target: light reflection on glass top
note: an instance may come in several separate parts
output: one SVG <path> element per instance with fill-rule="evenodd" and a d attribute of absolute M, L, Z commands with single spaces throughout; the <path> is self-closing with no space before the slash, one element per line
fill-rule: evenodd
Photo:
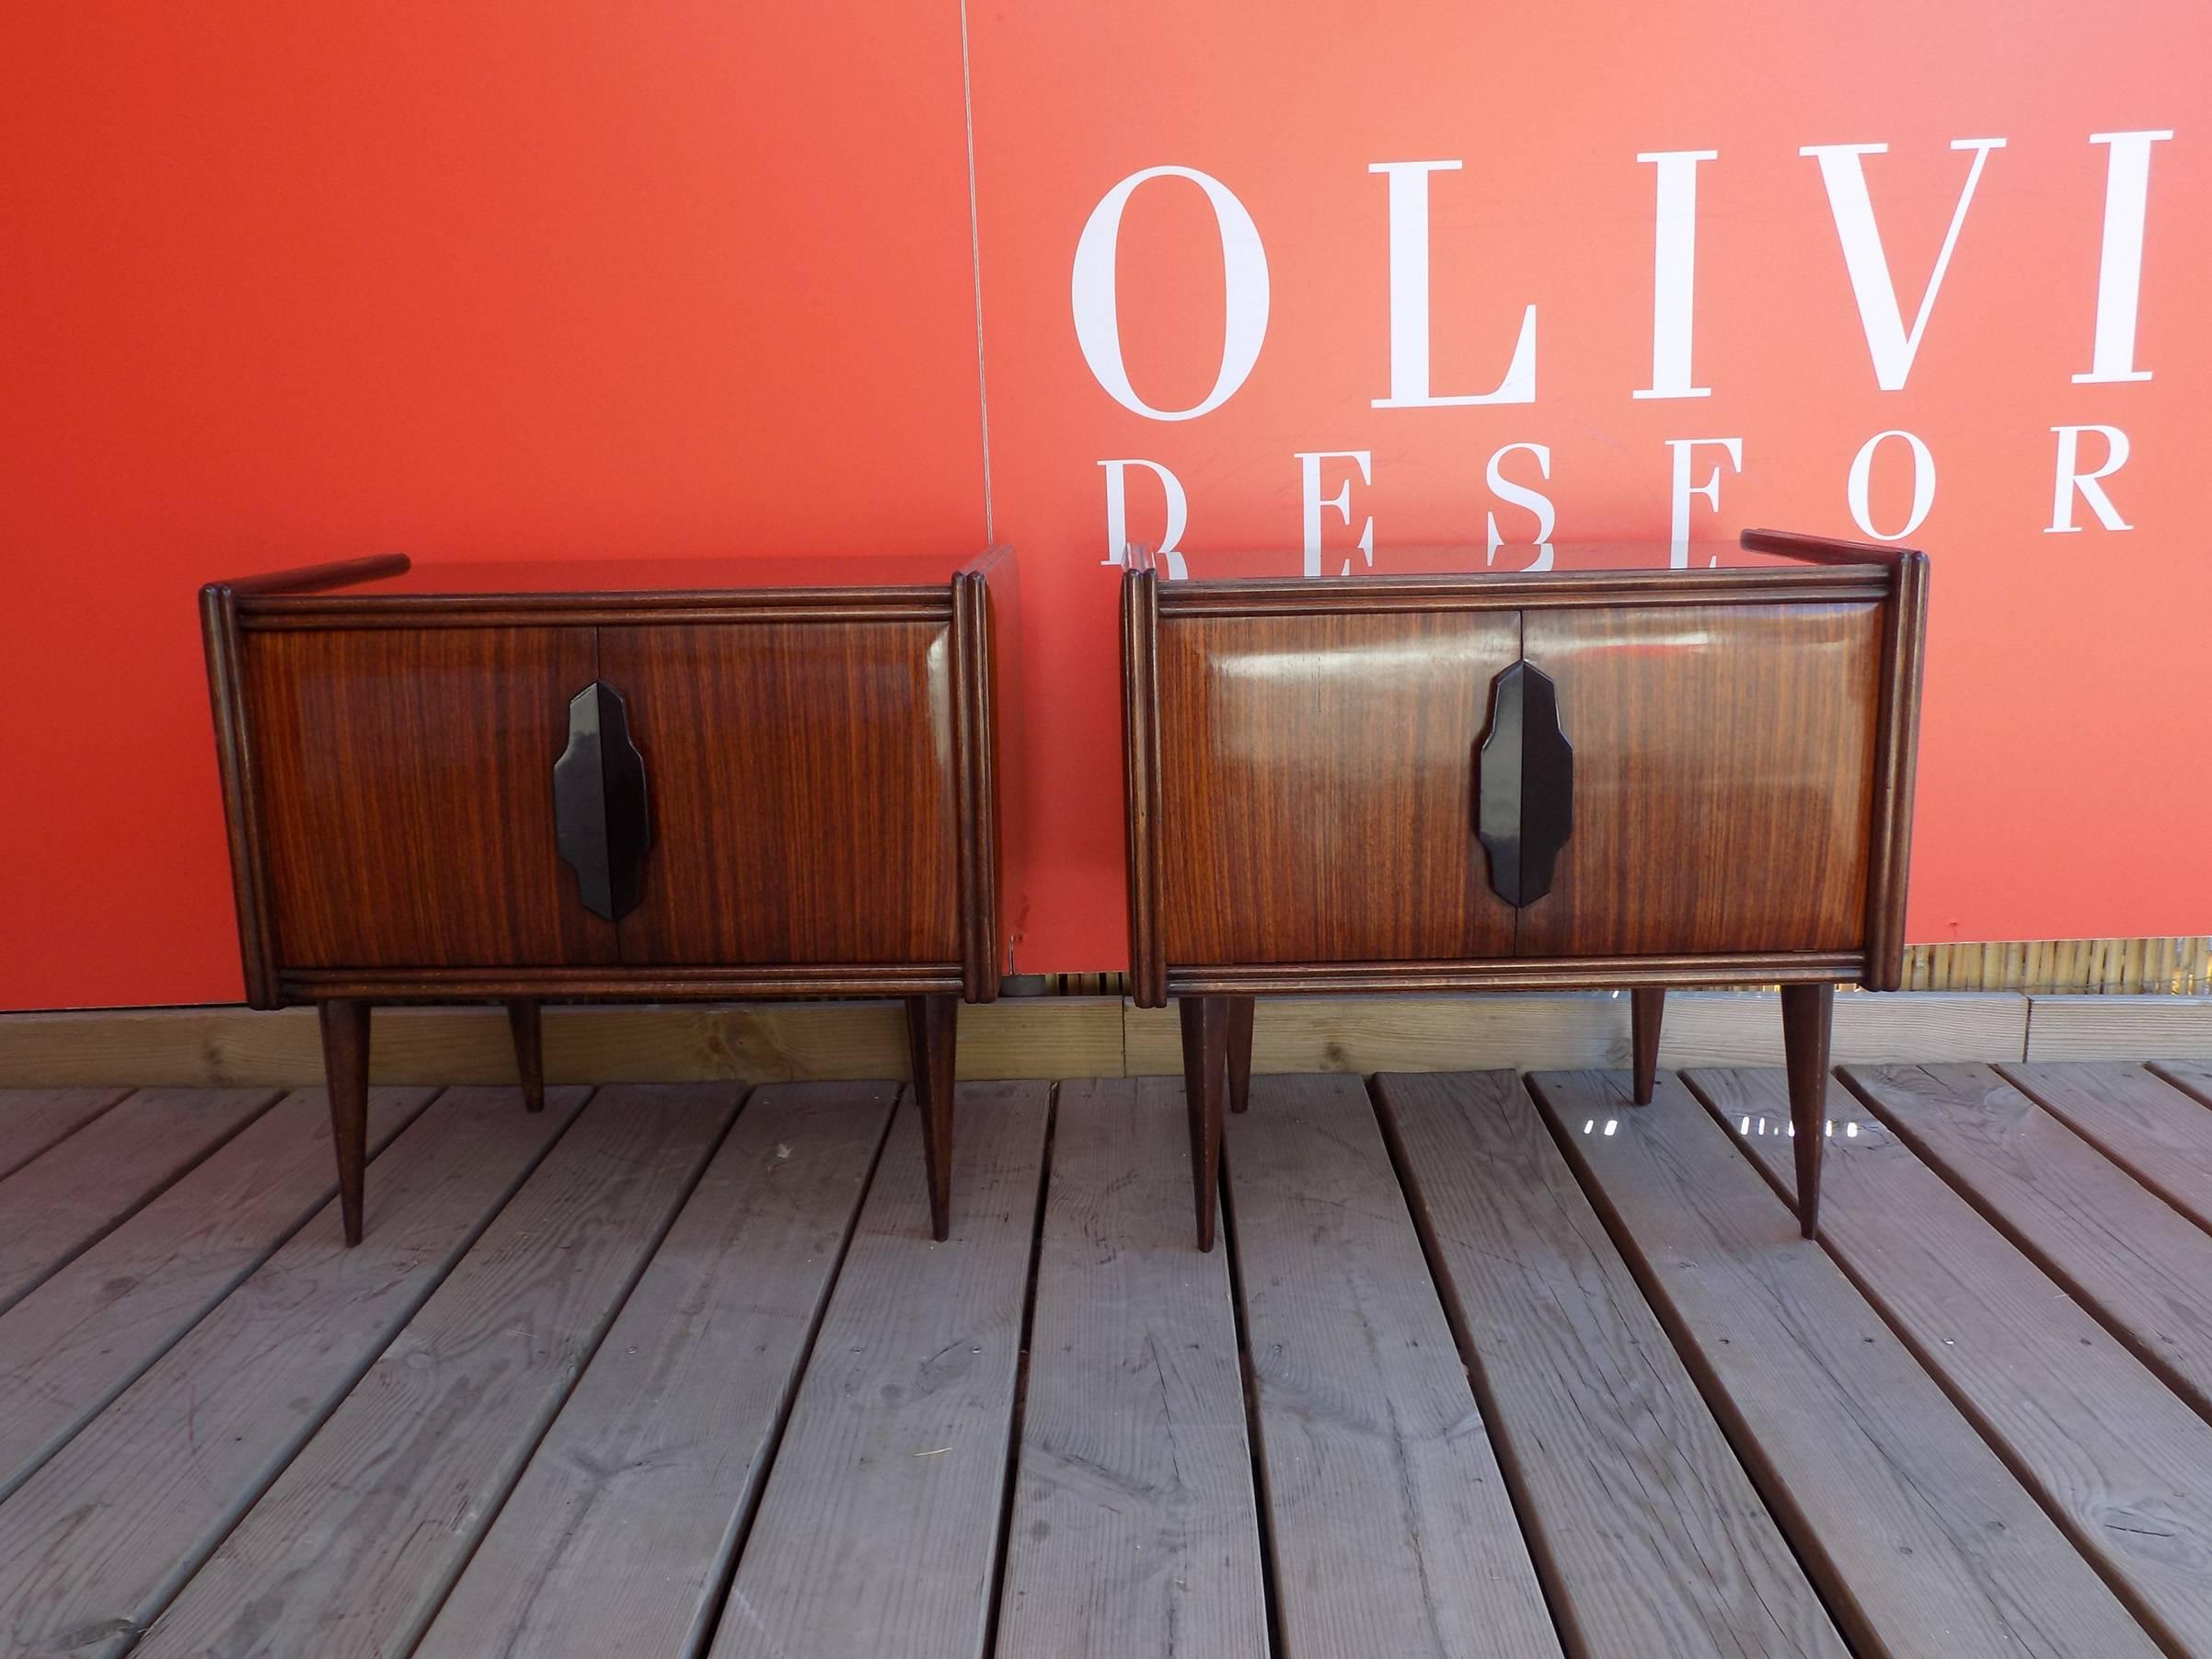
<path fill-rule="evenodd" d="M 1732 541 L 1670 543 L 1660 539 L 1503 545 L 1491 551 L 1477 544 L 1377 548 L 1370 559 L 1356 549 L 1325 549 L 1317 562 L 1297 549 L 1175 551 L 1155 564 L 1168 580 L 1220 581 L 1455 575 L 1506 575 L 1587 571 L 1653 571 L 1727 569 L 1806 569 L 1808 561 L 1782 554 L 1745 550 Z"/>
<path fill-rule="evenodd" d="M 734 558 L 418 562 L 408 572 L 340 589 L 347 594 L 504 594 L 741 591 L 947 586 L 953 574 L 977 560 L 974 549 L 939 555 L 853 554 L 819 556 L 759 555 Z"/>

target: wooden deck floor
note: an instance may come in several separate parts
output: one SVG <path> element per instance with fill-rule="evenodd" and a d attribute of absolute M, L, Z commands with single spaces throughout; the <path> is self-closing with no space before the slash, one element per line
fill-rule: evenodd
<path fill-rule="evenodd" d="M 2212 1069 L 2050 1065 L 1849 1069 L 1835 1081 L 1823 1239 L 1795 1238 L 1783 1079 L 1761 1070 L 1670 1075 L 1642 1109 L 1614 1073 L 1263 1077 L 1229 1130 L 1223 1248 L 1192 1249 L 1181 1085 L 1167 1079 L 962 1086 L 953 1238 L 929 1241 L 916 1120 L 892 1083 L 558 1089 L 541 1116 L 500 1089 L 375 1090 L 367 1240 L 341 1249 L 320 1092 L 117 1090 L 0 1094 L 0 1653 L 437 1658 L 540 1655 L 810 1659 L 1009 1656 L 1875 1655 L 2109 1659 L 2212 1651 Z"/>

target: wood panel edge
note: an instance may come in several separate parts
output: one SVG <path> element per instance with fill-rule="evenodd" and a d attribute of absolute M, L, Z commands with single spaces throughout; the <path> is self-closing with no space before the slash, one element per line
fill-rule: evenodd
<path fill-rule="evenodd" d="M 2212 1058 L 2212 995 L 2031 994 L 2031 1020 L 2023 1059 L 2031 1062 L 2077 1060 L 2149 1060 Z"/>
<path fill-rule="evenodd" d="M 1138 1006 L 1163 1007 L 1168 995 L 1164 934 L 1161 924 L 1161 791 L 1158 767 L 1158 643 L 1159 606 L 1158 580 L 1153 569 L 1133 567 L 1123 575 L 1122 601 L 1123 684 L 1129 939 L 1131 950 L 1130 990 Z"/>
<path fill-rule="evenodd" d="M 270 903 L 245 693 L 236 584 L 217 582 L 202 588 L 201 599 L 203 642 L 240 948 L 244 994 L 249 1008 L 272 1009 L 281 1000 L 271 906 Z"/>
<path fill-rule="evenodd" d="M 993 808 L 993 721 L 991 617 L 985 578 L 979 571 L 964 570 L 951 578 L 952 709 L 958 905 L 961 931 L 962 997 L 970 1004 L 991 1001 L 997 996 L 999 978 L 997 953 L 997 822 Z"/>

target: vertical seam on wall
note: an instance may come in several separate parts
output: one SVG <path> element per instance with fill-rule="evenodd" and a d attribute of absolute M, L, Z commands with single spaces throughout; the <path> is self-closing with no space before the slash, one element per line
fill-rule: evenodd
<path fill-rule="evenodd" d="M 979 218 L 976 190 L 972 82 L 969 56 L 968 23 L 965 0 L 959 0 L 964 119 L 974 298 L 985 545 L 996 545 L 993 513 L 987 394 L 985 363 Z"/>

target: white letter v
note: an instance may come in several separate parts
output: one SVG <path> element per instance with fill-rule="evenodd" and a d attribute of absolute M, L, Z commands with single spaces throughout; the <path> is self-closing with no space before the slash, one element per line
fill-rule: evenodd
<path fill-rule="evenodd" d="M 1904 387 L 1988 152 L 2006 144 L 2002 138 L 1954 140 L 1950 148 L 1974 150 L 1974 159 L 1909 333 L 1906 330 L 1860 161 L 1861 156 L 1885 154 L 1885 144 L 1807 145 L 1799 154 L 1818 159 L 1880 388 L 1887 391 Z"/>

